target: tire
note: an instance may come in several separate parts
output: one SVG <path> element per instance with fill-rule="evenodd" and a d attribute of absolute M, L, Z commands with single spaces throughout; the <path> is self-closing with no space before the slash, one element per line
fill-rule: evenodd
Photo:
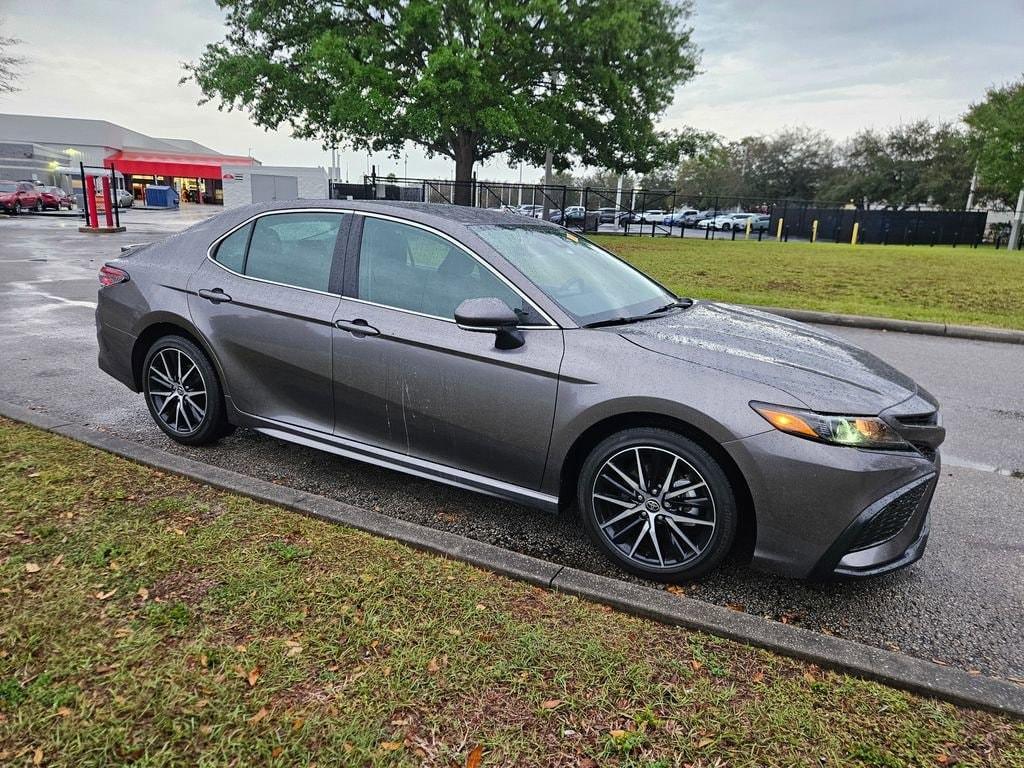
<path fill-rule="evenodd" d="M 37 199 L 36 203 L 33 207 L 33 211 L 37 213 L 43 212 L 44 208 L 41 201 Z"/>
<path fill-rule="evenodd" d="M 223 394 L 216 372 L 204 351 L 191 341 L 179 336 L 170 335 L 159 338 L 148 350 L 142 368 L 143 393 L 151 415 L 159 428 L 172 439 L 181 444 L 194 446 L 210 444 L 234 431 L 227 420 Z"/>
<path fill-rule="evenodd" d="M 593 449 L 582 466 L 577 483 L 577 499 L 582 520 L 591 538 L 614 563 L 630 572 L 656 581 L 679 582 L 700 579 L 721 564 L 734 542 L 737 524 L 736 496 L 723 469 L 708 452 L 692 440 L 666 429 L 644 427 L 625 430 L 606 438 Z M 652 538 L 650 525 L 657 536 Z"/>
<path fill-rule="evenodd" d="M 22 212 L 22 207 L 20 203 L 21 202 L 16 202 L 13 209 L 13 214 L 16 215 L 20 215 Z"/>

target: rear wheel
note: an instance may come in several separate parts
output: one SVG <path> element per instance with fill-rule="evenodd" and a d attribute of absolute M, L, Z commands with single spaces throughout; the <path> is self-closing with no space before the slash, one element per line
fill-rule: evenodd
<path fill-rule="evenodd" d="M 143 364 L 143 388 L 148 408 L 155 422 L 167 435 L 177 442 L 188 445 L 202 445 L 212 443 L 231 432 L 232 428 L 227 421 L 222 392 L 215 370 L 203 350 L 189 340 L 179 336 L 166 336 L 157 340 L 150 348 Z"/>
<path fill-rule="evenodd" d="M 737 522 L 735 495 L 722 467 L 700 445 L 676 433 L 658 428 L 633 428 L 608 437 L 592 450 L 581 470 L 577 491 L 582 518 L 592 539 L 615 562 L 630 572 L 661 581 L 682 581 L 701 578 L 721 563 L 733 543 Z"/>
<path fill-rule="evenodd" d="M 13 213 L 16 215 L 20 215 L 22 212 L 22 207 L 19 201 L 14 204 Z"/>
<path fill-rule="evenodd" d="M 37 199 L 33 207 L 34 212 L 38 213 L 44 211 L 43 205 L 40 199 Z"/>

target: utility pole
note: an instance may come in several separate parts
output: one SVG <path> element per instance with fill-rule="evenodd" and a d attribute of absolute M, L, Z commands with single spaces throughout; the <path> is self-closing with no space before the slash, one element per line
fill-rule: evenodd
<path fill-rule="evenodd" d="M 970 211 L 973 210 L 976 191 L 977 177 L 977 165 L 976 163 L 971 179 L 969 193 L 966 205 L 966 211 Z"/>
<path fill-rule="evenodd" d="M 1008 245 L 1008 250 L 1017 250 L 1019 246 L 1022 222 L 1022 218 L 1024 218 L 1024 187 L 1020 191 L 1012 224 Z"/>

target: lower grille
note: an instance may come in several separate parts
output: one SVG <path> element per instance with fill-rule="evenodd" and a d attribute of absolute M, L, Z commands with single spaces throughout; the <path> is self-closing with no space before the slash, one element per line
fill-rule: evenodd
<path fill-rule="evenodd" d="M 891 539 L 901 532 L 913 516 L 928 488 L 929 483 L 921 483 L 887 504 L 865 523 L 857 533 L 850 545 L 850 552 L 871 548 Z"/>

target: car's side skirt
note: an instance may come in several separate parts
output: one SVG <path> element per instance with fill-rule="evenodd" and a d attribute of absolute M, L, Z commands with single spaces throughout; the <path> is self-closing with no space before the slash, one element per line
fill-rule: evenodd
<path fill-rule="evenodd" d="M 260 419 L 257 423 L 248 424 L 255 430 L 272 437 L 393 470 L 538 508 L 555 514 L 559 509 L 558 497 L 445 465 L 352 440 L 335 435 L 328 435 L 294 426 Z"/>

